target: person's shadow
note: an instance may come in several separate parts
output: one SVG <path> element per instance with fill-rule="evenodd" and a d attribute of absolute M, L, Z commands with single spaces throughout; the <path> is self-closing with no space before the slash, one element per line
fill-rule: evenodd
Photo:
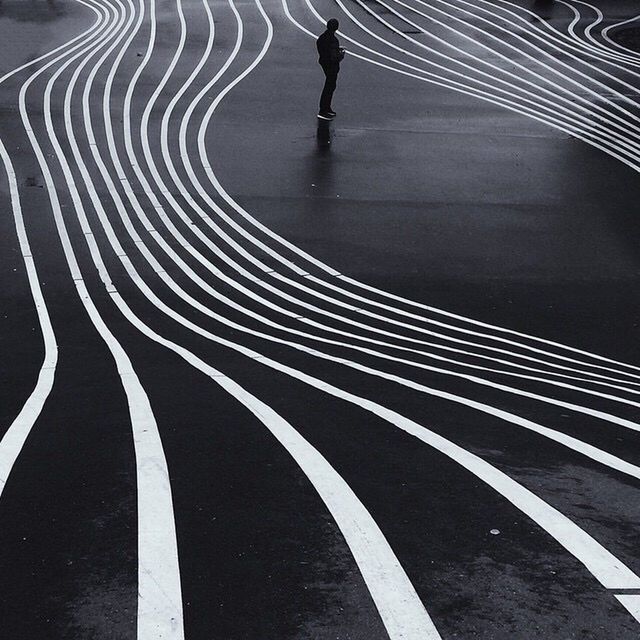
<path fill-rule="evenodd" d="M 316 135 L 316 144 L 310 148 L 300 177 L 303 185 L 309 196 L 305 210 L 308 215 L 314 216 L 318 215 L 327 216 L 327 199 L 332 199 L 336 197 L 335 170 L 335 162 L 337 158 L 332 154 L 333 131 L 331 122 L 319 120 L 317 124 Z"/>
<path fill-rule="evenodd" d="M 318 121 L 316 138 L 318 151 L 319 155 L 324 155 L 330 151 L 332 134 L 330 121 L 320 120 Z"/>

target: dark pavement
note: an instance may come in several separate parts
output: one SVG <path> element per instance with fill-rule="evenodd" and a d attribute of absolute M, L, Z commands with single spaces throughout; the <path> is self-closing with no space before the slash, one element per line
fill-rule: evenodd
<path fill-rule="evenodd" d="M 638 637 L 640 586 L 639 312 L 640 56 L 633 58 L 633 25 L 613 26 L 636 15 L 635 2 L 597 1 L 605 19 L 584 3 L 465 0 L 337 2 L 156 0 L 1 0 L 0 29 L 5 49 L 0 76 L 61 46 L 60 50 L 0 82 L 0 138 L 4 146 L 0 226 L 0 417 L 0 618 L 3 638 L 210 639 L 629 639 Z M 339 37 L 350 53 L 341 66 L 331 123 L 315 118 L 322 77 L 312 37 L 323 29 L 312 10 L 341 19 Z"/>

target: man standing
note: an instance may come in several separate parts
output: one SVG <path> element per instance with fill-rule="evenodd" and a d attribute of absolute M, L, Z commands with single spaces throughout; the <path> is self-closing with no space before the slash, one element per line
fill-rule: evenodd
<path fill-rule="evenodd" d="M 340 62 L 344 57 L 344 49 L 340 48 L 338 39 L 335 34 L 339 26 L 338 20 L 332 17 L 327 23 L 327 30 L 321 34 L 317 40 L 317 48 L 319 55 L 319 62 L 324 72 L 326 78 L 320 101 L 318 117 L 323 120 L 332 120 L 336 114 L 332 109 L 331 104 L 333 94 L 336 87 L 337 76 L 340 68 Z"/>

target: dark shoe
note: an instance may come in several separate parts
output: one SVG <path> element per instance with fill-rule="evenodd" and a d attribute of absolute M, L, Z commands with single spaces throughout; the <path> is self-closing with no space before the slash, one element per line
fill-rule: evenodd
<path fill-rule="evenodd" d="M 319 112 L 317 116 L 319 119 L 326 120 L 331 120 L 334 118 L 334 114 L 330 112 Z"/>

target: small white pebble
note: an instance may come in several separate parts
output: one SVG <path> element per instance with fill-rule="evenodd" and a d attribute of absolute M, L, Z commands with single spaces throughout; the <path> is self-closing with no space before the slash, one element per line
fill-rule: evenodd
<path fill-rule="evenodd" d="M 491 529 L 490 532 L 493 535 L 499 535 L 500 533 L 501 532 L 497 529 Z"/>

